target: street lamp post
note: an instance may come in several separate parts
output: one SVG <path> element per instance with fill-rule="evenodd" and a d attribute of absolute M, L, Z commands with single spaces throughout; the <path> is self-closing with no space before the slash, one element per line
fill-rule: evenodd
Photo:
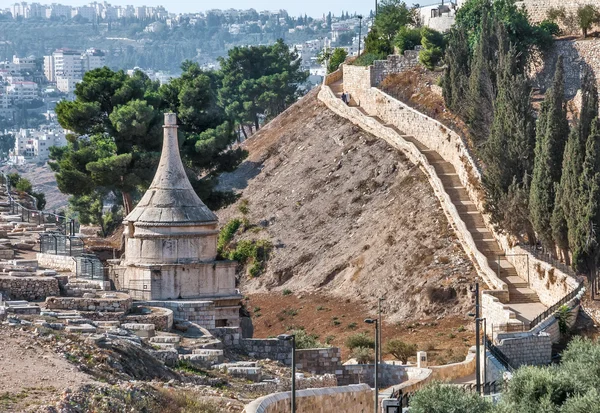
<path fill-rule="evenodd" d="M 475 295 L 475 313 L 470 313 L 467 315 L 474 317 L 475 321 L 476 347 L 476 389 L 478 394 L 481 394 L 481 378 L 480 374 L 481 370 L 480 353 L 480 313 L 479 290 L 479 284 L 475 282 L 474 288 L 470 291 L 473 291 Z"/>
<path fill-rule="evenodd" d="M 365 319 L 364 322 L 368 324 L 375 324 L 375 360 L 374 365 L 375 369 L 374 374 L 374 388 L 375 392 L 374 399 L 374 413 L 378 413 L 378 366 L 379 362 L 378 355 L 378 345 L 379 339 L 378 341 L 379 331 L 379 324 L 377 319 Z"/>
<path fill-rule="evenodd" d="M 278 336 L 278 340 L 287 341 L 291 341 L 292 347 L 292 370 L 291 391 L 291 413 L 296 413 L 296 370 L 295 339 L 295 335 L 283 334 Z"/>
<path fill-rule="evenodd" d="M 358 48 L 358 52 L 357 56 L 360 56 L 361 47 L 362 29 L 362 20 L 363 16 L 362 15 L 358 15 L 357 17 L 359 20 L 359 31 Z"/>

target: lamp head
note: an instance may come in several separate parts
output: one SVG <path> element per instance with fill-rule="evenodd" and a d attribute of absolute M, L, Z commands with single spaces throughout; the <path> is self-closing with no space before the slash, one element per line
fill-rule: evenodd
<path fill-rule="evenodd" d="M 278 340 L 285 341 L 289 341 L 294 339 L 294 335 L 286 334 L 281 334 L 277 336 Z"/>
<path fill-rule="evenodd" d="M 372 319 L 368 318 L 369 319 L 365 319 L 364 322 L 368 324 L 376 324 L 377 322 L 377 320 L 376 319 Z"/>

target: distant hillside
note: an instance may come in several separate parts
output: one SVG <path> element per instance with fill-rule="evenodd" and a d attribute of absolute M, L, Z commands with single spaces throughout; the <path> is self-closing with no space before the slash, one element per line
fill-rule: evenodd
<path fill-rule="evenodd" d="M 378 297 L 385 296 L 386 313 L 393 320 L 419 319 L 460 314 L 471 305 L 467 291 L 468 284 L 475 277 L 475 271 L 451 229 L 424 174 L 395 149 L 334 114 L 316 99 L 316 93 L 312 92 L 245 143 L 250 156 L 238 170 L 221 176 L 221 188 L 232 188 L 242 193 L 238 203 L 218 212 L 222 226 L 233 218 L 242 216 L 240 205 L 248 205 L 247 219 L 253 227 L 237 235 L 237 239 L 269 239 L 275 246 L 265 271 L 255 279 L 243 274 L 241 284 L 244 294 L 287 289 L 297 293 L 316 291 L 373 307 Z"/>

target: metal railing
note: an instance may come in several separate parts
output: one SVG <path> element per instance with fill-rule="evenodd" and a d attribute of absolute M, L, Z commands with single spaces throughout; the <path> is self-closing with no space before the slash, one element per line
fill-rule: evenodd
<path fill-rule="evenodd" d="M 82 254 L 79 256 L 75 257 L 76 265 L 76 278 L 79 278 L 91 280 L 99 280 L 106 281 L 108 278 L 107 268 L 103 264 L 98 257 L 93 254 Z"/>
<path fill-rule="evenodd" d="M 520 247 L 527 251 L 531 254 L 536 258 L 540 260 L 550 264 L 561 271 L 575 278 L 577 275 L 573 268 L 558 260 L 554 258 L 552 252 L 542 247 L 528 245 L 526 244 L 519 244 Z"/>
<path fill-rule="evenodd" d="M 507 371 L 512 372 L 514 368 L 511 364 L 509 359 L 498 347 L 494 345 L 490 339 L 486 339 L 486 344 L 487 348 L 490 352 L 507 370 Z"/>
<path fill-rule="evenodd" d="M 40 233 L 40 252 L 43 253 L 56 255 L 75 256 L 81 256 L 84 252 L 84 244 L 82 239 L 76 236 L 65 235 L 57 232 Z"/>
<path fill-rule="evenodd" d="M 9 207 L 12 215 L 21 215 L 22 222 L 35 223 L 39 225 L 55 223 L 57 230 L 65 234 L 74 235 L 78 229 L 78 225 L 76 221 L 68 218 L 62 215 L 51 212 L 45 212 L 22 205 L 19 201 L 13 194 L 11 190 L 10 180 L 6 174 L 2 174 L 0 179 L 6 188 L 6 192 L 9 203 Z M 35 206 L 36 204 L 36 199 L 29 194 L 32 199 Z"/>
<path fill-rule="evenodd" d="M 578 287 L 565 296 L 531 321 L 529 325 L 529 329 L 533 328 L 539 324 L 548 317 L 553 314 L 555 314 L 560 307 L 573 299 L 582 291 L 584 287 L 584 283 L 579 283 Z"/>

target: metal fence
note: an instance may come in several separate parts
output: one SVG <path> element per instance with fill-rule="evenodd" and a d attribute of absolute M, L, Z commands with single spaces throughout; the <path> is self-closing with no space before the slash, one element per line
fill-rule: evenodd
<path fill-rule="evenodd" d="M 93 254 L 82 254 L 79 256 L 75 257 L 76 265 L 76 277 L 79 278 L 91 280 L 97 280 L 106 281 L 108 278 L 107 268 L 103 264 L 98 257 Z"/>
<path fill-rule="evenodd" d="M 494 345 L 490 339 L 485 339 L 487 350 L 507 369 L 507 371 L 511 372 L 515 369 L 511 364 L 508 358 L 498 347 Z"/>
<path fill-rule="evenodd" d="M 533 246 L 525 244 L 520 244 L 519 246 L 530 253 L 536 258 L 542 261 L 546 262 L 550 264 L 561 271 L 573 277 L 577 276 L 576 272 L 571 267 L 560 261 L 554 258 L 552 251 L 551 251 L 539 246 Z"/>
<path fill-rule="evenodd" d="M 580 283 L 577 288 L 562 298 L 556 303 L 547 309 L 547 310 L 540 314 L 530 322 L 529 329 L 533 328 L 543 321 L 545 319 L 551 315 L 557 312 L 560 307 L 573 299 L 579 294 L 584 287 L 584 283 Z"/>
<path fill-rule="evenodd" d="M 9 203 L 9 207 L 12 215 L 20 215 L 23 222 L 42 224 L 56 224 L 56 229 L 64 234 L 73 235 L 80 229 L 77 222 L 62 215 L 51 212 L 46 212 L 36 209 L 36 199 L 30 195 L 34 208 L 30 208 L 24 205 L 15 197 L 11 191 L 10 181 L 5 173 L 0 176 L 0 181 L 4 184 Z"/>
<path fill-rule="evenodd" d="M 58 232 L 48 232 L 40 234 L 40 252 L 49 254 L 71 256 L 81 256 L 84 252 L 84 244 L 82 239 L 76 236 L 65 235 Z"/>

